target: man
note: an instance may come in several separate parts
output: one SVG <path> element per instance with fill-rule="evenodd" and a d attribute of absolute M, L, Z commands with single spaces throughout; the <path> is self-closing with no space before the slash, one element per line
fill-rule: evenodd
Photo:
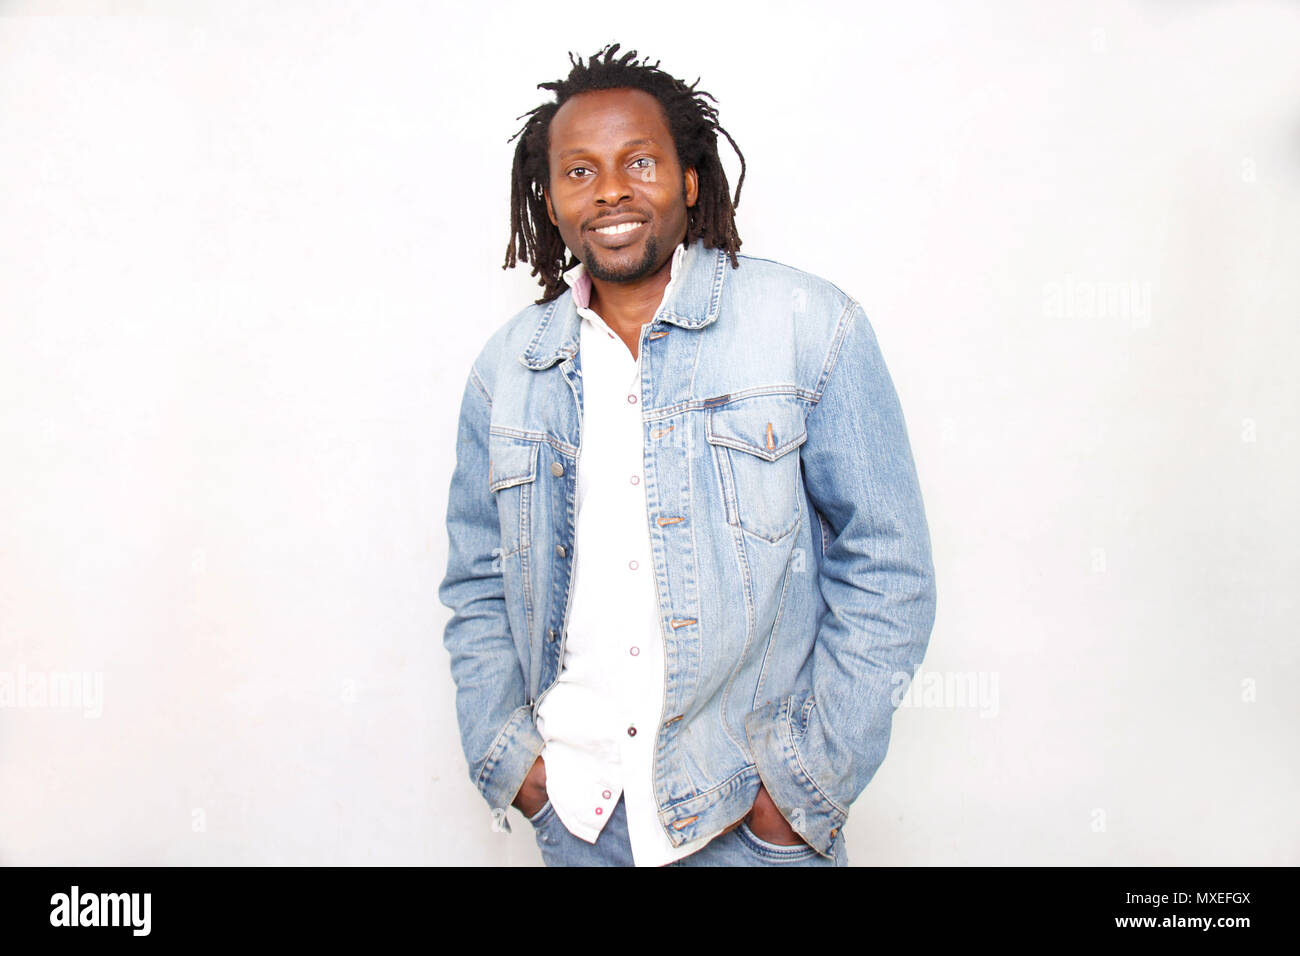
<path fill-rule="evenodd" d="M 508 805 L 528 816 L 547 865 L 847 865 L 844 830 L 849 808 L 885 757 L 895 703 L 923 656 L 934 621 L 935 589 L 927 526 L 901 408 L 862 306 L 827 281 L 778 263 L 740 255 L 733 205 L 717 151 L 716 112 L 697 91 L 614 44 L 551 84 L 556 100 L 532 110 L 513 159 L 511 240 L 505 266 L 529 260 L 545 294 L 495 332 L 471 367 L 460 412 L 457 461 L 448 505 L 449 564 L 439 597 L 454 613 L 446 629 L 464 752 L 474 781 L 504 830 Z"/>

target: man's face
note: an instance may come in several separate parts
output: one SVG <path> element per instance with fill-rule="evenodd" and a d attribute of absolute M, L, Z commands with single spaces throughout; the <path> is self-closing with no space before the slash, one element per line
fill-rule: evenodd
<path fill-rule="evenodd" d="M 596 279 L 609 282 L 632 282 L 653 274 L 668 262 L 676 246 L 686 238 L 687 208 L 696 204 L 699 181 L 695 169 L 681 170 L 672 137 L 659 102 L 653 95 L 637 89 L 614 89 L 587 92 L 573 96 L 557 111 L 550 124 L 549 185 L 545 192 L 549 219 L 556 225 L 566 246 Z M 598 230 L 622 224 L 623 231 L 609 233 Z"/>

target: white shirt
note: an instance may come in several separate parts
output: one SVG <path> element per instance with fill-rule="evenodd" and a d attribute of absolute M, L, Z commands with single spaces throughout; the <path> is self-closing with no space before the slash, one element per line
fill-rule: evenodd
<path fill-rule="evenodd" d="M 578 459 L 573 584 L 564 656 L 557 682 L 539 704 L 536 723 L 543 740 L 548 796 L 561 822 L 577 837 L 594 844 L 622 794 L 635 866 L 659 866 L 693 853 L 709 841 L 701 839 L 673 848 L 660 822 L 652 784 L 654 744 L 662 717 L 665 663 L 643 479 L 643 431 L 640 398 L 640 360 L 589 306 L 591 281 L 580 262 L 564 274 L 582 320 L 579 345 L 583 404 L 581 445 Z M 673 287 L 685 246 L 677 245 L 660 308 Z"/>

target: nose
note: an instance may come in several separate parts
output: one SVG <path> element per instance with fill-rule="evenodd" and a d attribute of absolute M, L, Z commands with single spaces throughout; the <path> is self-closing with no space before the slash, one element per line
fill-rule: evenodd
<path fill-rule="evenodd" d="M 598 205 L 617 205 L 623 201 L 632 199 L 632 190 L 628 179 L 623 170 L 616 166 L 600 174 L 594 190 L 595 200 Z"/>

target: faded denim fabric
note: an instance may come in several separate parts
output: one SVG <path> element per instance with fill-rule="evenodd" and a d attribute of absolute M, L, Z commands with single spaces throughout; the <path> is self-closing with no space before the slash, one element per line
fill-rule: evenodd
<path fill-rule="evenodd" d="M 685 252 L 681 280 L 640 337 L 645 491 L 665 656 L 665 692 L 652 779 L 661 821 L 673 846 L 717 833 L 749 813 L 761 781 L 787 820 L 818 853 L 832 861 L 843 853 L 847 812 L 885 758 L 894 711 L 926 650 L 935 615 L 936 595 L 929 534 L 902 411 L 869 321 L 860 305 L 828 281 L 773 261 L 741 255 L 734 270 L 725 253 L 696 242 Z M 507 810 L 543 745 L 533 715 L 561 669 L 571 587 L 577 460 L 582 407 L 578 316 L 569 289 L 552 302 L 525 307 L 492 335 L 470 369 L 463 396 L 447 517 L 450 553 L 439 599 L 454 612 L 443 635 L 457 689 L 456 708 L 469 775 L 506 831 Z"/>

